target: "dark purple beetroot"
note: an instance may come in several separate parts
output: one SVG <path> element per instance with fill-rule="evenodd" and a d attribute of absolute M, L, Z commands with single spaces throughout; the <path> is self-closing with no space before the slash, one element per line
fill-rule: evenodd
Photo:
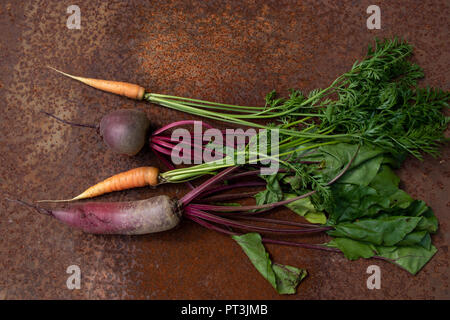
<path fill-rule="evenodd" d="M 143 147 L 146 143 L 150 127 L 150 121 L 145 112 L 135 109 L 121 109 L 112 112 L 104 116 L 101 121 L 99 129 L 104 141 L 110 149 L 117 153 L 132 156 L 137 154 Z"/>

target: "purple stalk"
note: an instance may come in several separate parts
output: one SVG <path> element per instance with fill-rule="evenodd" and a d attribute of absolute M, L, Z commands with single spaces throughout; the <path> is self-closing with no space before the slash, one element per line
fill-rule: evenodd
<path fill-rule="evenodd" d="M 299 247 L 310 249 L 326 251 L 338 253 L 343 253 L 339 249 L 335 248 L 327 247 L 323 245 L 317 244 L 311 244 L 288 241 L 279 240 L 262 237 L 262 241 L 265 243 L 269 243 L 283 245 Z M 230 235 L 238 235 L 240 234 L 216 226 L 206 222 L 191 215 L 190 211 L 188 214 L 188 218 L 204 226 L 209 229 L 213 230 Z"/>
<path fill-rule="evenodd" d="M 267 238 L 262 237 L 262 242 L 283 245 L 300 247 L 308 249 L 310 249 L 326 251 L 338 253 L 343 253 L 342 251 L 337 248 L 328 247 L 322 244 L 310 244 L 294 242 L 290 241 L 278 240 Z M 371 257 L 371 258 L 385 261 L 393 262 L 392 260 L 381 256 L 376 256 L 376 255 Z"/>
<path fill-rule="evenodd" d="M 248 192 L 229 194 L 224 194 L 213 196 L 206 198 L 201 198 L 202 203 L 203 202 L 211 202 L 226 201 L 240 199 L 244 198 L 251 197 L 258 193 L 258 191 L 253 191 L 255 192 Z"/>
<path fill-rule="evenodd" d="M 227 212 L 240 211 L 238 212 L 244 211 L 255 210 L 269 208 L 273 208 L 287 204 L 294 201 L 308 197 L 312 195 L 318 191 L 314 190 L 302 195 L 289 199 L 273 203 L 265 204 L 261 205 L 239 206 L 240 207 L 232 206 L 220 206 L 210 205 L 198 204 L 194 204 L 197 209 L 212 211 Z"/>
<path fill-rule="evenodd" d="M 166 142 L 169 140 L 165 139 L 160 139 L 163 137 L 156 136 L 151 139 L 151 142 L 167 148 L 172 149 L 177 146 L 176 145 Z M 200 146 L 196 144 L 188 142 L 177 142 L 178 145 L 183 145 L 187 146 L 192 147 L 195 149 L 193 155 L 192 153 L 192 158 L 197 159 L 199 158 L 194 158 L 196 154 L 195 150 L 200 150 L 202 151 L 207 149 L 206 147 L 202 145 Z M 222 155 L 223 157 L 223 153 L 222 153 L 215 150 L 213 151 L 218 155 Z"/>
<path fill-rule="evenodd" d="M 274 209 L 275 208 L 268 208 L 264 209 L 258 210 L 246 212 L 232 212 L 220 213 L 216 213 L 219 215 L 224 214 L 227 216 L 239 215 L 240 216 L 248 216 L 259 215 L 270 211 Z"/>
<path fill-rule="evenodd" d="M 176 143 L 178 144 L 183 142 L 178 140 L 173 139 L 170 137 L 165 136 L 161 136 L 157 135 L 158 136 L 154 136 L 150 139 L 156 139 L 172 143 Z M 202 137 L 202 135 L 199 135 L 191 134 L 191 138 L 193 135 L 194 137 L 198 136 Z M 202 141 L 202 145 L 207 143 L 207 141 Z M 186 143 L 185 141 L 184 143 Z"/>
<path fill-rule="evenodd" d="M 220 192 L 226 191 L 231 189 L 244 187 L 248 187 L 265 186 L 267 182 L 242 182 L 244 183 L 240 183 L 229 185 L 225 185 L 214 188 L 211 189 L 203 193 L 199 198 L 202 199 L 206 196 Z"/>
<path fill-rule="evenodd" d="M 183 145 L 193 147 L 197 149 L 205 149 L 205 147 L 196 145 L 196 144 L 191 143 L 187 142 L 177 142 L 177 145 L 175 145 L 166 141 L 165 141 L 159 137 L 154 137 L 153 139 L 152 137 L 152 142 L 156 143 L 169 149 L 172 149 L 178 145 L 182 144 Z"/>
<path fill-rule="evenodd" d="M 158 137 L 154 137 L 151 139 L 152 143 L 154 143 L 160 145 L 169 149 L 173 149 L 176 145 L 169 143 L 163 140 Z"/>
<path fill-rule="evenodd" d="M 311 244 L 294 242 L 290 241 L 279 240 L 267 238 L 262 237 L 262 242 L 265 243 L 269 243 L 283 245 L 293 246 L 311 249 L 326 251 L 334 252 L 338 253 L 342 253 L 339 249 L 335 248 L 327 247 L 323 245 L 319 244 Z"/>
<path fill-rule="evenodd" d="M 274 209 L 276 207 L 271 207 L 273 208 L 268 208 L 259 210 L 239 212 L 215 212 L 215 215 L 220 216 L 225 216 L 229 217 L 240 216 L 238 217 L 245 216 L 249 216 L 260 215 L 268 212 Z M 193 207 L 197 206 L 194 204 L 192 204 Z"/>
<path fill-rule="evenodd" d="M 249 225 L 213 215 L 197 209 L 191 206 L 190 214 L 209 221 L 231 227 L 252 231 L 256 231 L 269 233 L 286 234 L 300 234 L 322 232 L 330 229 L 326 228 L 318 227 L 320 228 L 296 229 L 285 229 L 256 226 Z"/>
<path fill-rule="evenodd" d="M 177 126 L 188 125 L 194 124 L 196 122 L 200 122 L 202 126 L 204 126 L 210 129 L 213 128 L 212 126 L 202 121 L 194 120 L 182 120 L 184 121 L 180 121 L 174 122 L 159 129 L 154 132 L 153 135 L 154 136 L 167 130 Z"/>
<path fill-rule="evenodd" d="M 259 175 L 261 171 L 259 170 L 250 170 L 252 171 L 248 171 L 239 173 L 232 175 L 231 175 L 226 179 L 229 180 L 236 179 L 249 176 Z M 277 172 L 284 172 L 284 170 L 282 169 Z"/>
<path fill-rule="evenodd" d="M 183 197 L 180 201 L 180 203 L 184 206 L 188 205 L 191 201 L 198 197 L 201 193 L 212 185 L 224 179 L 229 174 L 238 168 L 238 166 L 234 166 L 226 169 L 206 181 L 195 189 L 191 191 Z"/>
<path fill-rule="evenodd" d="M 319 226 L 314 224 L 308 223 L 300 223 L 289 221 L 276 219 L 264 218 L 254 217 L 238 216 L 237 219 L 247 220 L 254 221 L 264 222 L 276 224 L 285 225 L 289 225 L 303 227 L 312 228 L 316 228 Z M 334 228 L 331 227 L 325 227 L 330 230 Z"/>
<path fill-rule="evenodd" d="M 171 156 L 172 152 L 171 151 L 164 148 L 154 143 L 151 143 L 150 145 L 152 149 L 153 149 L 163 154 L 165 154 Z"/>
<path fill-rule="evenodd" d="M 156 139 L 152 139 L 152 145 L 156 145 L 157 146 L 167 148 L 164 150 L 168 150 L 171 156 L 172 154 L 173 149 L 175 146 L 163 141 L 161 141 L 155 138 Z M 202 160 L 202 158 L 197 156 L 196 152 L 192 153 L 190 158 L 195 160 L 199 159 Z M 166 154 L 168 154 L 167 151 L 163 152 Z M 194 147 L 197 148 L 199 147 Z"/>
<path fill-rule="evenodd" d="M 238 235 L 240 234 L 214 225 L 207 222 L 194 216 L 187 212 L 186 213 L 186 217 L 191 220 L 207 228 L 218 232 L 227 234 L 228 235 Z"/>

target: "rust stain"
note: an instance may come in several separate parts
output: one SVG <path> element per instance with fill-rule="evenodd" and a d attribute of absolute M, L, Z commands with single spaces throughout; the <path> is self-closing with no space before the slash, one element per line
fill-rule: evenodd
<path fill-rule="evenodd" d="M 408 1 L 382 4 L 382 30 L 367 30 L 365 24 L 368 1 L 264 1 L 165 1 L 144 3 L 140 1 L 92 1 L 81 4 L 82 30 L 66 29 L 66 2 L 54 1 L 14 1 L 0 6 L 1 58 L 3 62 L 0 66 L 2 113 L 0 117 L 0 194 L 27 200 L 69 197 L 102 178 L 117 172 L 144 165 L 159 165 L 147 149 L 132 158 L 118 156 L 107 150 L 100 138 L 89 129 L 66 127 L 41 115 L 42 109 L 77 122 L 97 123 L 105 113 L 123 107 L 137 107 L 147 112 L 155 128 L 175 120 L 196 118 L 167 109 L 129 100 L 94 90 L 49 71 L 45 66 L 49 64 L 74 74 L 139 83 L 154 92 L 186 96 L 239 104 L 262 105 L 266 94 L 273 89 L 285 94 L 290 87 L 306 90 L 326 86 L 364 54 L 367 44 L 375 37 L 403 36 L 417 47 L 415 58 L 426 71 L 424 84 L 449 89 L 448 5 L 433 6 L 428 2 Z M 415 197 L 426 201 L 434 210 L 440 222 L 440 232 L 433 237 L 439 252 L 420 273 L 414 277 L 390 264 L 382 263 L 382 289 L 370 291 L 366 288 L 366 267 L 376 262 L 363 260 L 352 262 L 337 254 L 323 254 L 295 248 L 267 246 L 275 261 L 309 269 L 309 276 L 293 296 L 279 296 L 259 274 L 231 239 L 186 221 L 178 229 L 156 235 L 133 237 L 92 236 L 71 230 L 55 221 L 0 200 L 0 298 L 183 299 L 412 299 L 423 298 L 448 299 L 449 192 L 450 150 L 447 145 L 439 159 L 409 160 L 400 171 L 404 189 Z M 182 185 L 170 185 L 153 190 L 145 188 L 104 196 L 102 200 L 142 199 L 159 193 L 180 198 L 188 190 Z M 68 291 L 66 267 L 79 264 L 82 272 L 82 289 Z M 324 238 L 306 237 L 303 241 L 320 242 Z M 277 212 L 280 217 L 289 217 L 289 212 Z"/>

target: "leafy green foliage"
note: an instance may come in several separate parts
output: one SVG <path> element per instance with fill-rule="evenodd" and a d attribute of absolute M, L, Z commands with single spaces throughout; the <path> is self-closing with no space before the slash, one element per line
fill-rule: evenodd
<path fill-rule="evenodd" d="M 397 246 L 395 247 L 377 247 L 378 255 L 385 258 L 389 261 L 403 268 L 408 271 L 412 274 L 415 274 L 422 269 L 425 264 L 430 260 L 437 251 L 437 250 L 433 245 L 429 250 L 421 246 Z"/>
<path fill-rule="evenodd" d="M 331 187 L 333 206 L 328 208 L 329 217 L 326 224 L 335 227 L 327 233 L 334 238 L 326 245 L 339 248 L 349 260 L 376 256 L 384 258 L 415 274 L 429 261 L 436 251 L 436 247 L 432 246 L 430 234 L 437 231 L 438 223 L 431 209 L 422 201 L 413 199 L 399 188 L 399 179 L 387 163 L 394 163 L 393 159 L 385 160 L 386 154 L 373 152 L 373 156 L 369 157 L 367 152 L 361 149 L 362 153 L 355 158 L 355 163 L 346 175 Z M 345 154 L 350 153 L 345 149 L 354 149 L 354 147 L 344 144 L 323 148 L 330 165 L 340 167 L 347 161 Z M 359 177 L 360 179 L 349 179 L 345 177 Z M 340 149 L 339 153 L 333 149 Z"/>
<path fill-rule="evenodd" d="M 283 172 L 263 177 L 267 182 L 267 188 L 255 196 L 258 205 L 272 203 L 314 190 L 315 194 L 301 201 L 291 203 L 288 207 L 311 222 L 324 223 L 324 211 L 329 215 L 325 224 L 334 228 L 329 234 L 335 237 L 328 245 L 338 248 L 350 259 L 367 258 L 377 255 L 397 264 L 414 274 L 432 257 L 436 250 L 432 245 L 430 234 L 436 232 L 439 224 L 432 211 L 423 201 L 415 200 L 398 187 L 399 180 L 392 169 L 399 167 L 408 154 L 420 159 L 424 153 L 437 156 L 440 144 L 446 140 L 443 134 L 450 120 L 443 115 L 442 110 L 448 107 L 449 93 L 436 88 L 418 88 L 417 81 L 424 76 L 422 69 L 410 60 L 413 50 L 410 44 L 396 38 L 377 42 L 369 48 L 365 59 L 355 62 L 349 71 L 341 75 L 328 88 L 311 90 L 308 94 L 292 89 L 288 98 L 279 98 L 274 90 L 266 96 L 265 108 L 235 106 L 167 96 L 157 96 L 153 101 L 175 109 L 193 113 L 209 118 L 246 126 L 269 129 L 278 128 L 280 133 L 279 160 Z M 186 181 L 177 178 L 192 179 L 204 174 L 213 174 L 221 165 L 216 162 L 162 174 L 166 181 Z M 268 126 L 246 120 L 270 119 L 275 120 Z M 342 177 L 338 176 L 353 158 L 351 165 Z M 209 109 L 227 111 L 227 113 L 213 112 Z M 272 279 L 267 270 L 264 275 Z M 330 186 L 335 177 L 340 178 Z"/>
<path fill-rule="evenodd" d="M 333 109 L 326 112 L 327 116 L 322 123 L 323 126 L 332 125 L 337 126 L 335 132 L 355 133 L 364 141 L 375 144 L 396 156 L 407 151 L 420 159 L 420 152 L 436 154 L 438 143 L 443 140 L 443 132 L 447 126 L 448 120 L 443 115 L 441 110 L 448 105 L 449 93 L 438 89 L 427 88 L 423 89 L 415 88 L 418 79 L 423 77 L 423 72 L 419 66 L 406 60 L 412 53 L 412 47 L 404 41 L 394 40 L 377 41 L 374 47 L 370 47 L 366 59 L 359 63 L 355 63 L 350 72 L 344 74 L 335 89 L 339 98 L 331 101 L 327 108 Z"/>
<path fill-rule="evenodd" d="M 318 211 L 314 205 L 312 204 L 311 200 L 308 196 L 307 198 L 303 198 L 289 203 L 285 206 L 287 207 L 297 214 L 304 217 L 308 222 L 318 224 L 325 224 L 327 219 L 323 211 Z M 289 199 L 298 196 L 295 194 L 290 194 L 288 193 L 284 195 L 283 200 Z"/>
<path fill-rule="evenodd" d="M 256 233 L 248 233 L 240 236 L 232 236 L 233 239 L 239 244 L 255 267 L 261 274 L 274 288 L 279 294 L 295 294 L 298 284 L 306 277 L 307 273 L 305 269 L 300 269 L 295 267 L 272 263 L 262 243 L 261 236 Z"/>
<path fill-rule="evenodd" d="M 336 225 L 334 230 L 329 231 L 328 234 L 335 237 L 346 237 L 354 240 L 365 241 L 376 245 L 391 246 L 395 245 L 401 241 L 415 229 L 421 218 L 422 217 L 394 216 L 390 216 L 373 219 L 362 219 L 351 222 L 345 222 Z"/>
<path fill-rule="evenodd" d="M 328 246 L 340 249 L 348 260 L 355 260 L 361 258 L 369 258 L 377 256 L 397 265 L 406 270 L 412 274 L 416 274 L 433 256 L 438 251 L 435 247 L 431 245 L 427 248 L 426 246 L 420 245 L 390 246 L 376 246 L 368 242 L 358 241 L 346 238 L 336 238 L 327 243 Z"/>
<path fill-rule="evenodd" d="M 413 51 L 412 46 L 404 41 L 395 38 L 382 41 L 377 40 L 374 45 L 369 47 L 366 57 L 360 61 L 356 61 L 348 72 L 341 75 L 326 89 L 316 89 L 306 94 L 298 90 L 291 90 L 288 98 L 279 98 L 274 90 L 266 96 L 266 103 L 264 107 L 250 107 L 222 104 L 193 99 L 154 94 L 146 94 L 145 99 L 174 109 L 195 114 L 207 118 L 250 127 L 269 129 L 275 128 L 279 129 L 281 140 L 279 144 L 280 160 L 284 167 L 297 173 L 294 181 L 300 189 L 311 188 L 318 191 L 312 199 L 314 204 L 324 207 L 331 202 L 331 194 L 322 175 L 312 174 L 308 166 L 304 166 L 297 156 L 304 157 L 304 151 L 338 143 L 347 143 L 361 145 L 369 149 L 375 149 L 389 156 L 388 159 L 398 166 L 405 157 L 410 154 L 421 160 L 423 152 L 437 156 L 440 144 L 446 140 L 443 134 L 450 120 L 442 114 L 442 109 L 448 108 L 449 92 L 433 88 L 418 88 L 417 81 L 425 75 L 420 67 L 409 60 Z M 168 182 L 177 182 L 191 180 L 206 174 L 213 174 L 219 168 L 223 168 L 216 161 L 194 167 L 178 169 L 163 173 L 162 177 Z M 269 126 L 249 120 L 273 119 Z M 353 177 L 354 182 L 359 177 Z"/>
<path fill-rule="evenodd" d="M 311 132 L 309 126 L 299 128 L 299 132 L 320 133 L 318 139 L 334 139 L 344 142 L 362 142 L 369 145 L 374 145 L 395 157 L 400 158 L 409 153 L 420 159 L 422 153 L 437 155 L 439 144 L 445 140 L 443 133 L 447 127 L 449 119 L 442 114 L 442 109 L 447 108 L 450 93 L 439 89 L 417 87 L 417 80 L 423 77 L 423 71 L 417 64 L 407 61 L 413 51 L 412 46 L 396 38 L 391 40 L 377 41 L 374 46 L 370 46 L 366 57 L 360 62 L 356 62 L 348 72 L 340 76 L 326 90 L 312 90 L 307 99 L 300 91 L 292 91 L 289 99 L 276 98 L 275 92 L 271 92 L 266 104 L 291 112 L 283 118 L 283 123 L 291 123 L 297 120 L 296 112 L 315 112 L 320 121 Z M 288 135 L 294 133 L 283 131 Z"/>
<path fill-rule="evenodd" d="M 319 202 L 310 197 L 295 201 L 285 206 L 312 223 L 325 224 L 334 228 L 327 233 L 334 238 L 327 245 L 340 249 L 348 259 L 368 258 L 378 256 L 396 264 L 414 274 L 418 272 L 434 254 L 436 250 L 432 245 L 430 234 L 437 232 L 438 222 L 432 211 L 423 201 L 415 200 L 398 187 L 400 180 L 390 166 L 397 166 L 399 161 L 381 148 L 362 145 L 355 158 L 355 153 L 358 149 L 357 145 L 346 143 L 339 143 L 315 148 L 308 154 L 300 151 L 297 160 L 311 160 L 311 162 L 294 164 L 302 168 L 302 176 L 296 172 L 285 172 L 265 177 L 269 187 L 256 196 L 257 204 L 269 203 L 291 198 L 313 189 L 305 175 L 309 175 L 318 181 L 329 181 L 342 171 L 353 157 L 353 161 L 348 169 L 329 189 L 331 202 Z M 329 214 L 327 220 L 323 209 Z"/>
<path fill-rule="evenodd" d="M 357 156 L 353 161 L 349 169 L 336 183 L 344 183 L 355 184 L 365 186 L 369 184 L 376 175 L 384 158 L 382 149 L 365 146 L 361 146 Z M 324 176 L 324 180 L 329 181 L 335 177 L 351 160 L 357 151 L 359 146 L 352 144 L 342 144 L 329 145 L 320 147 L 319 150 L 323 155 L 326 165 L 321 173 Z"/>
<path fill-rule="evenodd" d="M 281 174 L 274 174 L 272 175 L 262 175 L 261 177 L 266 180 L 267 184 L 265 190 L 260 192 L 255 195 L 256 203 L 259 204 L 272 203 L 280 201 L 283 199 L 283 193 L 281 189 L 280 183 L 278 179 L 280 178 Z"/>

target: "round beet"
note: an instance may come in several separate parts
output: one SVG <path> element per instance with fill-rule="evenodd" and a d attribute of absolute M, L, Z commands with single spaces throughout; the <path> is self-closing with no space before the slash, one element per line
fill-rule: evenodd
<path fill-rule="evenodd" d="M 150 121 L 144 112 L 136 109 L 122 109 L 111 112 L 103 117 L 100 124 L 100 134 L 110 149 L 117 153 L 132 156 L 138 153 L 146 143 L 149 129 L 150 127 Z"/>

